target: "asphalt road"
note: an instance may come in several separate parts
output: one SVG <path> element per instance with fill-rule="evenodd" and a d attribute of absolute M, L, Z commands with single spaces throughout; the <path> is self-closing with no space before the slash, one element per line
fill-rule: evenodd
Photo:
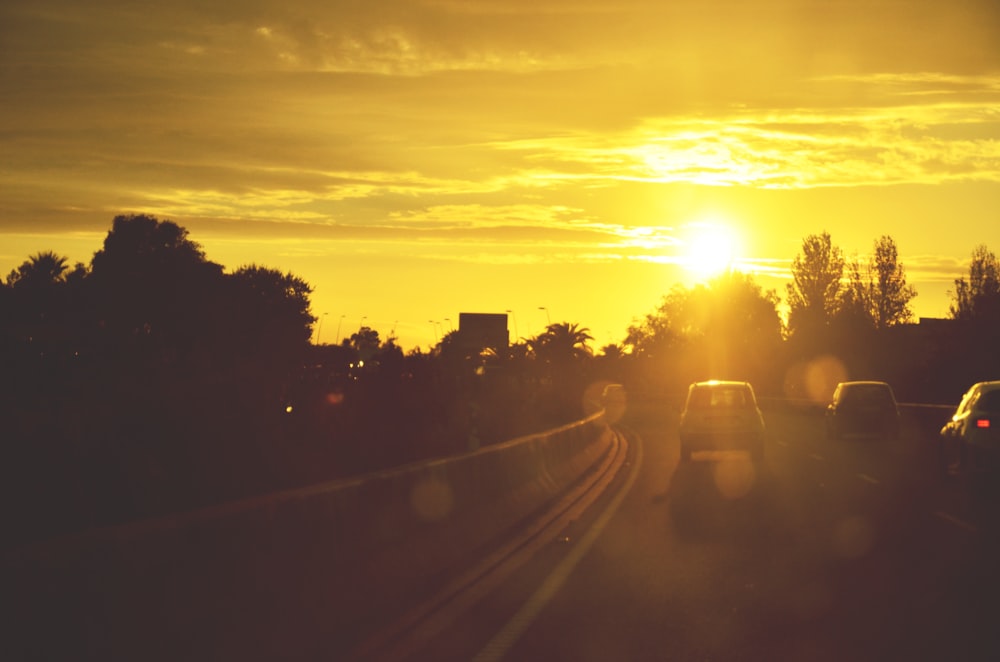
<path fill-rule="evenodd" d="M 630 440 L 630 475 L 623 477 L 600 511 L 552 543 L 549 551 L 451 628 L 447 636 L 418 654 L 419 659 L 536 660 L 832 660 L 1000 660 L 1000 569 L 1000 512 L 994 495 L 972 492 L 958 481 L 939 476 L 931 437 L 908 425 L 898 440 L 866 439 L 826 440 L 819 415 L 766 411 L 769 437 L 765 462 L 755 466 L 741 453 L 696 454 L 692 464 L 679 466 L 675 410 L 652 401 L 633 406 L 623 425 Z"/>
<path fill-rule="evenodd" d="M 489 595 L 437 630 L 444 634 L 410 651 L 407 659 L 496 661 L 717 660 L 751 661 L 1000 660 L 1000 508 L 995 494 L 973 492 L 960 482 L 939 475 L 931 436 L 907 425 L 900 439 L 825 440 L 819 415 L 765 409 L 769 433 L 765 461 L 756 465 L 740 453 L 695 454 L 693 463 L 678 466 L 677 409 L 656 400 L 632 402 L 619 428 L 627 442 L 627 462 L 597 504 L 563 530 Z M 343 660 L 361 631 L 353 615 L 334 606 L 338 601 L 322 578 L 323 559 L 309 557 L 309 545 L 283 545 L 284 554 L 237 544 L 227 546 L 240 551 L 224 558 L 232 573 L 197 575 L 198 564 L 169 558 L 130 574 L 109 561 L 85 556 L 42 583 L 5 577 L 2 594 L 8 628 L 0 648 L 3 659 Z M 180 588 L 204 585 L 196 601 Z"/>

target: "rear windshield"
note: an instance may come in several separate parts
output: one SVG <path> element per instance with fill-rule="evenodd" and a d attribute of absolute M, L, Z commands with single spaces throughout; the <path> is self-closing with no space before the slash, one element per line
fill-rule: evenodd
<path fill-rule="evenodd" d="M 716 386 L 695 388 L 690 395 L 688 406 L 694 409 L 723 408 L 744 408 L 753 406 L 753 398 L 748 388 L 739 385 L 731 386 Z"/>
<path fill-rule="evenodd" d="M 892 401 L 892 397 L 890 389 L 883 385 L 856 385 L 846 389 L 842 395 L 842 400 L 847 402 L 888 403 Z"/>
<path fill-rule="evenodd" d="M 1000 413 L 1000 390 L 994 390 L 983 393 L 979 400 L 977 407 L 979 410 L 989 412 Z"/>

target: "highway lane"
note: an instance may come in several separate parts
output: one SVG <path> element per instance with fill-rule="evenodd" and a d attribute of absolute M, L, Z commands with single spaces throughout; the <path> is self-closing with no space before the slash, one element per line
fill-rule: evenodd
<path fill-rule="evenodd" d="M 557 543 L 504 592 L 478 607 L 452 629 L 450 641 L 428 649 L 422 659 L 471 659 L 477 650 L 481 660 L 965 660 L 1000 659 L 995 617 L 1000 613 L 996 507 L 987 494 L 973 497 L 957 482 L 940 481 L 929 441 L 910 428 L 897 440 L 864 439 L 826 440 L 817 415 L 766 412 L 770 432 L 767 458 L 757 467 L 739 454 L 698 454 L 691 466 L 678 466 L 676 410 L 662 403 L 646 402 L 633 407 L 626 421 L 635 461 L 642 460 L 635 481 L 590 548 L 570 568 L 564 583 L 544 597 L 544 605 L 499 648 L 484 648 L 492 635 L 508 626 L 520 606 L 564 568 L 572 543 Z M 570 536 L 580 540 L 588 521 Z"/>
<path fill-rule="evenodd" d="M 698 454 L 690 465 L 678 466 L 677 406 L 651 399 L 633 402 L 621 426 L 629 459 L 599 503 L 563 530 L 493 592 L 441 628 L 445 633 L 409 658 L 424 660 L 881 660 L 1000 660 L 1000 636 L 995 625 L 1000 585 L 1000 511 L 991 495 L 973 495 L 958 482 L 941 480 L 929 440 L 910 427 L 899 440 L 826 440 L 818 415 L 766 409 L 769 437 L 765 462 L 756 466 L 740 454 Z M 81 559 L 88 574 L 69 566 L 46 585 L 25 585 L 17 603 L 9 602 L 17 652 L 41 651 L 34 659 L 342 659 L 362 630 L 357 618 L 339 608 L 323 576 L 324 560 L 308 548 L 276 546 L 276 550 L 243 549 L 223 576 L 195 576 L 205 587 L 198 605 L 172 585 L 177 578 L 191 586 L 193 567 L 166 558 L 133 587 L 102 559 Z M 283 522 L 292 531 L 303 523 Z"/>

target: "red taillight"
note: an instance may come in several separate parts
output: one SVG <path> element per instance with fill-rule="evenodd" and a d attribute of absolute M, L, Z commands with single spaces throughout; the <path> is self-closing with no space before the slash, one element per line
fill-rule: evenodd
<path fill-rule="evenodd" d="M 976 427 L 982 429 L 986 429 L 990 428 L 990 419 L 986 418 L 981 418 L 976 420 Z"/>

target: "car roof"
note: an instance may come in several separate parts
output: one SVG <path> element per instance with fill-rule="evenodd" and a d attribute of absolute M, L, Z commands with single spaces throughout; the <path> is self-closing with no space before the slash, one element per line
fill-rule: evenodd
<path fill-rule="evenodd" d="M 859 380 L 857 381 L 851 381 L 841 382 L 839 386 L 870 385 L 879 385 L 890 386 L 887 382 L 883 381 L 869 380 Z"/>
<path fill-rule="evenodd" d="M 704 388 L 702 387 L 725 386 L 749 386 L 749 382 L 745 381 L 729 380 L 705 380 L 707 381 L 696 382 L 690 385 L 691 387 Z"/>

